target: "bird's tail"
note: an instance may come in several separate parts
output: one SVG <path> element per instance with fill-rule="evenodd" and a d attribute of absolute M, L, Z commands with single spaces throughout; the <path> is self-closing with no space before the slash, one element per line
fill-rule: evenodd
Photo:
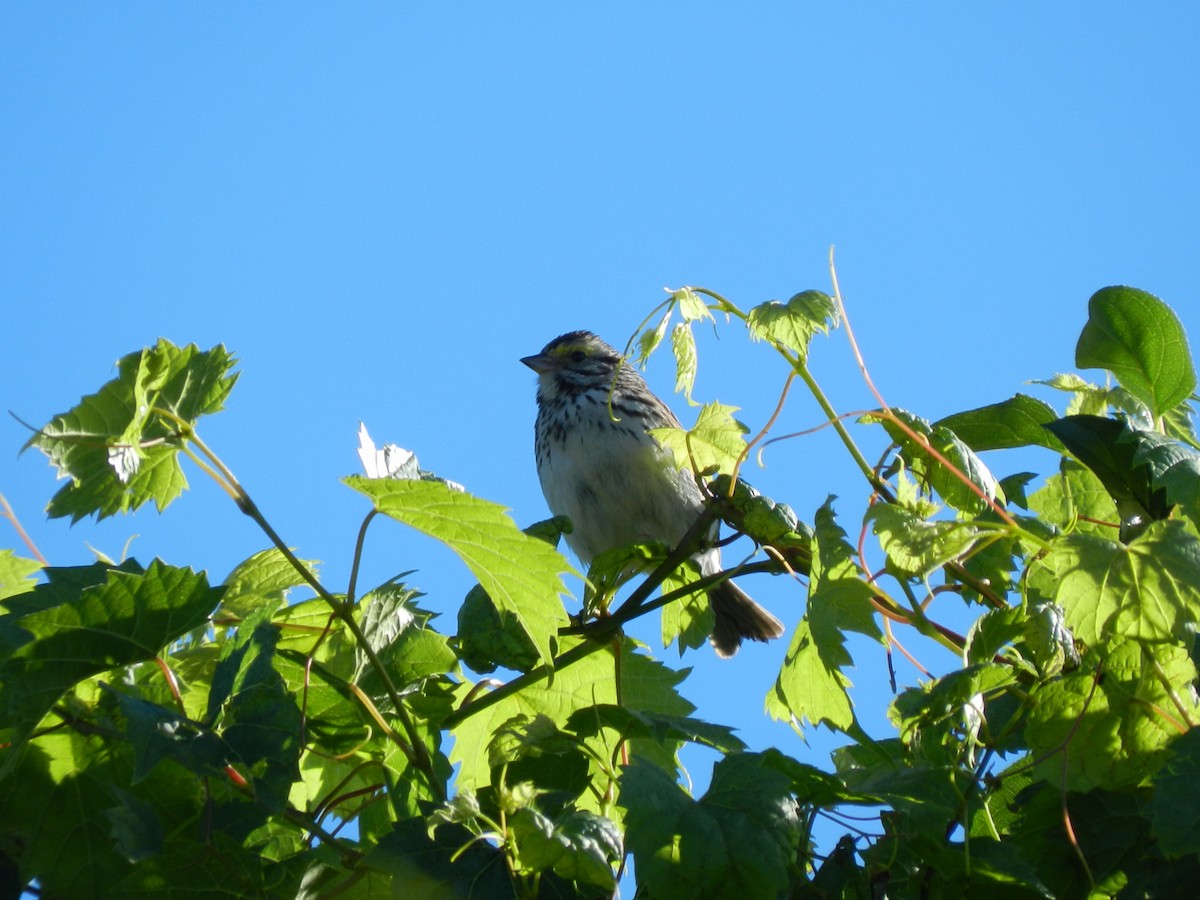
<path fill-rule="evenodd" d="M 720 657 L 727 658 L 736 654 L 743 640 L 747 638 L 764 642 L 781 636 L 784 632 L 784 626 L 776 617 L 754 601 L 731 581 L 725 581 L 709 591 L 710 602 L 717 621 L 709 640 Z"/>

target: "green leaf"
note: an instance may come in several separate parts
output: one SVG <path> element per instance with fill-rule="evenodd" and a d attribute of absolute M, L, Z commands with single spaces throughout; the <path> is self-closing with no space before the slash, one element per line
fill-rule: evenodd
<path fill-rule="evenodd" d="M 446 544 L 461 558 L 499 609 L 511 615 L 537 649 L 545 664 L 553 664 L 555 636 L 559 627 L 567 624 L 567 616 L 560 597 L 568 592 L 560 576 L 571 570 L 565 559 L 547 543 L 520 532 L 503 507 L 455 490 L 440 482 L 367 478 L 351 475 L 345 482 L 371 499 L 377 510 Z"/>
<path fill-rule="evenodd" d="M 693 403 L 692 394 L 698 363 L 695 339 L 689 324 L 679 322 L 672 331 L 671 340 L 672 349 L 676 364 L 676 375 L 675 388 L 676 392 L 683 392 L 689 404 Z"/>
<path fill-rule="evenodd" d="M 68 688 L 95 674 L 156 657 L 167 644 L 202 624 L 220 600 L 221 588 L 210 588 L 203 573 L 175 568 L 156 560 L 143 572 L 132 560 L 115 569 L 99 564 L 86 567 L 44 569 L 47 580 L 30 591 L 3 601 L 9 615 L 0 616 L 0 729 L 12 729 L 9 740 L 17 742 L 49 711 Z"/>
<path fill-rule="evenodd" d="M 627 842 L 633 854 L 638 885 L 656 898 L 739 897 L 775 897 L 787 888 L 800 834 L 796 803 L 790 793 L 791 780 L 765 762 L 761 754 L 743 753 L 726 757 L 714 766 L 710 787 L 702 799 L 695 802 L 661 769 L 637 760 L 621 775 L 618 804 L 627 810 Z"/>
<path fill-rule="evenodd" d="M 895 419 L 877 414 L 864 415 L 863 422 L 880 422 L 900 449 L 901 455 L 914 475 L 955 509 L 970 513 L 979 513 L 988 508 L 987 502 L 933 454 L 934 450 L 989 499 L 1003 502 L 1003 496 L 995 478 L 971 448 L 946 427 L 932 425 L 926 420 L 894 407 L 890 413 L 921 439 L 914 439 Z"/>
<path fill-rule="evenodd" d="M 684 321 L 689 323 L 693 321 L 713 320 L 713 316 L 704 299 L 690 288 L 683 288 L 672 293 L 671 297 Z"/>
<path fill-rule="evenodd" d="M 1045 402 L 1023 394 L 1017 394 L 1008 400 L 948 416 L 934 423 L 934 428 L 943 427 L 949 430 L 976 452 L 1027 446 L 1042 446 L 1061 453 L 1063 446 L 1053 435 L 1046 432 L 1042 426 L 1057 419 L 1058 413 Z"/>
<path fill-rule="evenodd" d="M 121 855 L 131 862 L 136 862 L 162 853 L 164 840 L 162 824 L 153 805 L 139 798 L 130 792 L 117 787 L 113 791 L 119 804 L 103 811 L 110 823 L 115 844 Z"/>
<path fill-rule="evenodd" d="M 1200 821 L 1194 811 L 1200 808 L 1200 728 L 1193 727 L 1172 741 L 1166 762 L 1154 778 L 1153 793 L 1149 807 L 1149 816 L 1163 851 L 1169 858 L 1200 852 Z"/>
<path fill-rule="evenodd" d="M 669 308 L 653 329 L 647 328 L 640 333 L 637 338 L 638 353 L 634 360 L 637 365 L 644 366 L 653 352 L 659 345 L 666 334 L 666 330 L 673 313 L 673 308 Z"/>
<path fill-rule="evenodd" d="M 225 579 L 224 585 L 225 593 L 222 599 L 222 609 L 240 618 L 248 615 L 261 606 L 266 605 L 276 606 L 283 603 L 291 589 L 307 583 L 303 577 L 278 548 L 270 548 L 254 554 L 236 566 Z M 304 565 L 315 575 L 319 569 L 317 561 L 303 560 Z"/>
<path fill-rule="evenodd" d="M 458 660 L 445 637 L 426 625 L 432 616 L 417 606 L 414 601 L 421 593 L 397 582 L 389 582 L 366 595 L 359 605 L 360 624 L 370 647 L 374 650 L 388 671 L 397 687 L 406 687 L 430 676 L 452 671 Z M 363 648 L 357 647 L 355 677 L 368 693 L 383 694 L 382 687 L 374 688 L 376 674 L 369 664 L 369 657 Z"/>
<path fill-rule="evenodd" d="M 232 751 L 215 732 L 187 719 L 178 710 L 149 701 L 106 685 L 125 720 L 125 733 L 134 751 L 134 762 L 132 781 L 135 785 L 147 778 L 159 762 L 165 758 L 174 759 L 190 771 L 201 776 L 219 774 L 232 757 Z"/>
<path fill-rule="evenodd" d="M 1197 387 L 1196 375 L 1183 327 L 1175 313 L 1160 299 L 1144 291 L 1123 286 L 1099 289 L 1088 302 L 1089 318 L 1076 345 L 1076 364 L 1081 368 L 1100 368 L 1110 370 L 1123 386 L 1147 405 L 1156 418 L 1187 398 Z"/>
<path fill-rule="evenodd" d="M 1038 379 L 1033 381 L 1034 384 L 1041 384 L 1071 394 L 1067 410 L 1068 415 L 1084 414 L 1091 415 L 1103 415 L 1107 413 L 1112 392 L 1109 388 L 1091 383 L 1074 373 L 1059 373 L 1048 379 Z"/>
<path fill-rule="evenodd" d="M 818 331 L 825 334 L 838 325 L 838 313 L 834 300 L 820 291 L 809 290 L 793 295 L 786 304 L 770 300 L 751 309 L 748 315 L 747 323 L 752 339 L 764 340 L 783 346 L 798 354 L 801 359 L 806 358 L 811 339 Z"/>
<path fill-rule="evenodd" d="M 0 549 L 0 600 L 19 594 L 28 592 L 36 585 L 37 580 L 33 575 L 42 569 L 42 564 L 36 561 L 17 556 L 11 549 Z"/>
<path fill-rule="evenodd" d="M 1122 541 L 1137 535 L 1150 520 L 1164 519 L 1171 512 L 1163 490 L 1155 488 L 1151 483 L 1149 467 L 1135 460 L 1140 432 L 1119 421 L 1100 417 L 1079 415 L 1066 417 L 1044 426 L 1059 437 L 1074 456 L 1095 473 L 1114 501 L 1120 518 Z"/>
<path fill-rule="evenodd" d="M 1106 539 L 1117 536 L 1119 515 L 1112 497 L 1092 471 L 1074 460 L 1065 457 L 1060 460 L 1059 473 L 1048 478 L 1045 485 L 1028 497 L 1028 508 L 1039 515 L 1045 523 L 1063 530 L 1092 534 Z"/>
<path fill-rule="evenodd" d="M 481 586 L 475 585 L 468 593 L 459 609 L 457 634 L 454 639 L 461 660 L 477 673 L 488 674 L 501 667 L 526 673 L 536 666 L 540 658 L 536 647 L 518 620 L 503 610 L 499 610 Z M 561 515 L 537 522 L 523 530 L 526 534 L 544 541 L 553 547 L 557 547 L 560 537 L 571 530 L 570 519 Z"/>
<path fill-rule="evenodd" d="M 841 669 L 854 664 L 845 646 L 844 630 L 856 631 L 873 639 L 882 640 L 882 634 L 874 619 L 873 591 L 855 562 L 855 552 L 834 517 L 831 496 L 816 514 L 814 548 L 806 613 L 794 632 L 787 654 L 772 691 L 767 698 L 767 710 L 772 718 L 825 724 L 844 731 L 853 724 L 854 716 L 847 690 L 851 683 Z"/>
<path fill-rule="evenodd" d="M 111 759 L 119 747 L 96 736 L 85 737 L 69 730 L 37 737 L 20 755 L 5 751 L 14 770 L 0 781 L 0 833 L 5 851 L 19 850 L 22 880 L 12 896 L 17 897 L 28 881 L 37 878 L 42 897 L 97 897 L 96 885 L 111 885 L 130 869 L 128 860 L 121 855 L 113 838 L 113 823 L 101 812 L 112 807 L 120 766 Z"/>
<path fill-rule="evenodd" d="M 688 649 L 694 649 L 704 645 L 715 626 L 715 615 L 705 591 L 697 591 L 663 607 L 661 619 L 662 629 L 662 640 L 664 649 L 676 640 L 680 657 Z M 694 559 L 689 559 L 671 574 L 663 579 L 661 590 L 665 594 L 695 583 L 701 576 L 699 565 Z"/>
<path fill-rule="evenodd" d="M 1065 774 L 1067 788 L 1074 790 L 1134 787 L 1160 768 L 1166 758 L 1169 742 L 1179 734 L 1159 711 L 1177 709 L 1164 684 L 1190 685 L 1198 674 L 1184 648 L 1166 645 L 1150 646 L 1133 640 L 1115 644 L 1106 657 L 1103 675 L 1081 669 L 1066 674 L 1040 688 L 1025 730 L 1031 754 L 1039 760 L 1038 771 L 1056 786 Z M 1195 721 L 1200 705 L 1192 692 L 1176 691 L 1176 698 L 1185 705 L 1189 717 Z"/>
<path fill-rule="evenodd" d="M 457 823 L 442 825 L 430 836 L 421 819 L 409 819 L 400 822 L 371 849 L 363 861 L 368 868 L 390 875 L 395 884 L 395 895 L 389 890 L 382 891 L 380 896 L 399 895 L 416 898 L 494 898 L 500 900 L 516 897 L 501 850 L 477 839 L 478 835 Z"/>
<path fill-rule="evenodd" d="M 565 791 L 576 797 L 589 787 L 589 761 L 586 745 L 575 736 L 560 730 L 548 716 L 541 714 L 531 717 L 521 713 L 497 728 L 487 748 L 488 763 L 493 772 L 503 771 L 503 780 L 507 785 L 531 784 L 540 792 Z"/>
<path fill-rule="evenodd" d="M 517 618 L 505 611 L 498 610 L 485 590 L 477 584 L 468 593 L 458 612 L 456 642 L 459 656 L 464 663 L 479 674 L 488 674 L 500 667 L 527 673 L 536 666 L 540 659 L 537 647 Z"/>
<path fill-rule="evenodd" d="M 1146 643 L 1191 642 L 1192 629 L 1200 618 L 1200 539 L 1180 521 L 1155 522 L 1128 545 L 1084 534 L 1066 535 L 1055 540 L 1049 549 L 1031 565 L 1027 581 L 1032 599 L 1054 602 L 1064 610 L 1067 623 L 1077 637 L 1094 647 L 1115 638 L 1135 639 Z"/>
<path fill-rule="evenodd" d="M 1136 431 L 1129 429 L 1119 440 L 1133 444 L 1132 466 L 1146 466 L 1152 487 L 1165 493 L 1165 506 L 1179 505 L 1187 516 L 1195 523 L 1200 523 L 1200 453 L 1160 433 L 1151 431 Z"/>
<path fill-rule="evenodd" d="M 299 777 L 301 713 L 274 664 L 280 628 L 269 620 L 269 610 L 263 610 L 257 619 L 243 623 L 234 637 L 224 645 L 213 678 L 205 724 L 215 728 L 235 756 L 230 762 L 241 762 L 251 773 L 255 799 L 265 812 L 278 813 L 285 807 L 291 786 Z"/>
<path fill-rule="evenodd" d="M 943 565 L 967 552 L 980 537 L 980 531 L 968 522 L 947 520 L 931 521 L 923 519 L 911 511 L 890 503 L 879 502 L 869 507 L 864 522 L 871 523 L 891 566 L 897 573 L 910 578 L 922 579 Z"/>
<path fill-rule="evenodd" d="M 696 471 L 703 473 L 715 470 L 729 475 L 746 446 L 744 435 L 750 430 L 732 416 L 738 408 L 714 402 L 704 405 L 698 415 L 696 425 L 690 429 L 671 427 L 650 429 L 649 433 L 663 446 L 674 454 L 676 465 L 681 468 L 691 467 L 691 459 L 695 459 Z"/>
<path fill-rule="evenodd" d="M 707 746 L 725 753 L 739 752 L 746 749 L 746 745 L 733 734 L 733 728 L 687 717 L 651 712 L 641 712 L 613 704 L 598 704 L 592 707 L 578 710 L 567 719 L 566 728 L 582 736 L 597 735 L 605 727 L 614 729 L 625 738 L 650 738 L 665 746 L 670 743 L 684 741 Z"/>
<path fill-rule="evenodd" d="M 553 680 L 533 684 L 486 709 L 468 717 L 453 727 L 455 742 L 449 759 L 460 768 L 456 783 L 459 789 L 481 789 L 491 783 L 490 761 L 478 749 L 488 746 L 494 734 L 517 716 L 536 718 L 540 713 L 555 723 L 566 723 L 578 710 L 589 710 L 598 704 L 618 704 L 637 712 L 688 717 L 695 707 L 678 694 L 677 686 L 690 670 L 674 671 L 636 650 L 636 642 L 626 638 L 622 643 L 620 662 L 620 696 L 617 691 L 615 660 L 609 647 L 597 651 L 564 670 L 555 672 Z M 664 766 L 673 767 L 677 743 L 664 747 L 656 741 L 635 739 L 632 744 L 634 754 L 644 756 Z M 608 758 L 619 736 L 615 730 L 606 728 L 587 738 L 588 745 L 602 758 Z M 578 643 L 578 638 L 563 638 L 564 651 Z M 599 771 L 593 767 L 593 779 Z"/>
<path fill-rule="evenodd" d="M 989 695 L 1016 682 L 1016 674 L 1010 666 L 1000 664 L 988 659 L 945 675 L 932 682 L 908 689 L 899 695 L 893 703 L 893 719 L 900 724 L 902 737 L 906 741 L 917 739 L 930 740 L 937 726 L 948 725 L 953 728 L 962 728 L 965 716 L 964 709 L 969 705 L 976 706 L 976 695 Z"/>
<path fill-rule="evenodd" d="M 192 429 L 200 416 L 220 411 L 238 376 L 227 374 L 236 362 L 222 345 L 205 352 L 192 345 L 180 348 L 163 339 L 155 347 L 125 356 L 118 364 L 118 377 L 45 426 L 26 444 L 44 451 L 61 476 L 71 481 L 54 496 L 47 509 L 50 517 L 71 516 L 73 521 L 94 513 L 99 518 L 136 509 L 152 499 L 160 511 L 181 494 L 187 483 L 176 456 L 185 439 L 178 436 L 183 428 Z M 164 409 L 185 422 L 184 426 L 155 412 Z"/>
<path fill-rule="evenodd" d="M 535 871 L 551 870 L 565 879 L 597 886 L 609 892 L 617 887 L 612 865 L 623 856 L 622 840 L 616 826 L 607 818 L 585 811 L 573 811 L 553 820 L 531 807 L 522 807 L 509 818 L 509 826 L 519 852 L 519 864 L 525 869 Z"/>

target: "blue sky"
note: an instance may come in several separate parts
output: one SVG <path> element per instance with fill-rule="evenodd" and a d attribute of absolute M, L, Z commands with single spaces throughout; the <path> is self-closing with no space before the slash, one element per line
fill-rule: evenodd
<path fill-rule="evenodd" d="M 1200 9 L 1190 3 L 825 4 L 725 4 L 205 4 L 7 5 L 0 13 L 0 296 L 7 330 L 0 362 L 0 404 L 41 424 L 110 377 L 114 359 L 164 336 L 178 343 L 225 344 L 241 358 L 243 375 L 226 412 L 200 427 L 287 541 L 343 586 L 364 503 L 336 479 L 356 470 L 355 431 L 361 418 L 376 438 L 416 450 L 424 466 L 510 508 L 523 525 L 546 515 L 532 460 L 533 375 L 517 362 L 560 332 L 584 326 L 620 345 L 670 286 L 707 285 L 745 307 L 810 288 L 828 290 L 827 254 L 835 245 L 842 288 L 872 374 L 890 402 L 931 418 L 1009 397 L 1029 380 L 1069 370 L 1091 292 L 1114 282 L 1144 287 L 1172 304 L 1193 336 L 1200 332 L 1200 166 Z M 209 569 L 215 581 L 266 542 L 198 472 L 191 492 L 167 512 L 70 527 L 41 513 L 56 484 L 39 454 L 16 455 L 29 434 L 10 417 L 0 420 L 0 488 L 52 563 L 90 562 L 88 543 L 116 557 L 133 533 L 132 554 Z M 760 707 L 785 648 L 780 641 L 721 664 L 706 649 L 684 660 L 697 669 L 682 689 L 706 718 L 740 727 L 746 740 L 826 766 L 829 741 L 817 732 L 807 747 L 784 725 L 763 720 Z M 750 479 L 808 519 L 830 493 L 851 534 L 858 530 L 866 488 L 829 433 L 778 445 Z M 732 327 L 701 335 L 698 399 L 735 404 L 753 428 L 768 417 L 784 374 L 761 345 L 750 346 Z M 447 553 L 397 526 L 371 533 L 365 583 L 409 569 L 448 632 L 471 576 Z M 816 342 L 812 367 L 840 410 L 871 407 L 842 332 Z M 856 645 L 858 700 L 869 731 L 885 735 L 886 670 L 879 650 Z M 761 577 L 744 585 L 791 626 L 803 612 L 803 590 Z M 816 404 L 796 393 L 779 430 L 816 426 Z M 1050 459 L 992 459 L 997 475 L 1049 465 Z M 651 362 L 649 379 L 665 395 L 672 385 L 667 359 Z M 884 443 L 864 428 L 869 457 Z M 926 665 L 954 664 L 928 648 Z"/>

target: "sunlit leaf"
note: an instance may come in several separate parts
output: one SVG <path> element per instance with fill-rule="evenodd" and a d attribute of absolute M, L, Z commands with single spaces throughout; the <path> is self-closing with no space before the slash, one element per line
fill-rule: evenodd
<path fill-rule="evenodd" d="M 1078 638 L 1093 646 L 1119 637 L 1150 643 L 1190 641 L 1192 630 L 1200 619 L 1200 539 L 1180 521 L 1153 522 L 1138 538 L 1127 544 L 1084 534 L 1064 535 L 1031 565 L 1028 582 L 1032 597 L 1055 603 L 1065 611 L 1067 623 Z"/>
<path fill-rule="evenodd" d="M 17 594 L 24 593 L 32 589 L 37 582 L 36 578 L 31 577 L 42 568 L 42 564 L 34 560 L 17 556 L 11 549 L 0 549 L 0 600 Z"/>
<path fill-rule="evenodd" d="M 954 509 L 977 514 L 988 508 L 987 499 L 1003 502 L 1004 498 L 997 482 L 987 467 L 970 447 L 944 426 L 936 425 L 903 410 L 891 409 L 891 416 L 875 414 L 864 417 L 864 421 L 881 423 L 901 450 L 901 455 L 912 473 Z M 910 429 L 916 437 L 909 434 Z"/>
<path fill-rule="evenodd" d="M 0 729 L 10 729 L 11 740 L 18 740 L 46 714 L 65 690 L 86 678 L 117 667 L 154 658 L 169 643 L 204 622 L 220 600 L 221 588 L 210 588 L 203 574 L 172 567 L 156 560 L 144 571 L 132 560 L 115 569 L 99 564 L 86 567 L 45 569 L 46 583 L 4 601 L 8 614 L 0 617 Z"/>
<path fill-rule="evenodd" d="M 379 511 L 446 544 L 462 559 L 498 608 L 513 616 L 536 647 L 543 661 L 549 663 L 554 657 L 553 641 L 559 627 L 568 622 L 560 596 L 568 593 L 560 575 L 571 570 L 563 557 L 548 544 L 521 532 L 501 506 L 453 489 L 437 481 L 377 479 L 350 476 L 345 482 L 371 499 Z"/>
<path fill-rule="evenodd" d="M 1059 418 L 1058 413 L 1045 402 L 1023 394 L 1017 394 L 1008 400 L 948 416 L 934 423 L 934 428 L 941 426 L 947 428 L 975 451 L 982 451 L 1027 446 L 1042 446 L 1061 453 L 1062 444 L 1042 426 Z"/>
<path fill-rule="evenodd" d="M 927 520 L 904 508 L 890 503 L 879 502 L 871 506 L 866 515 L 866 521 L 878 537 L 891 567 L 899 574 L 914 578 L 924 578 L 940 567 L 964 554 L 980 538 L 980 530 L 967 522 L 947 520 Z"/>
<path fill-rule="evenodd" d="M 798 354 L 803 360 L 807 355 L 810 341 L 817 332 L 826 333 L 838 324 L 838 313 L 834 300 L 820 291 L 809 290 L 793 295 L 786 304 L 770 300 L 751 309 L 748 315 L 747 324 L 752 338 L 776 343 Z"/>
<path fill-rule="evenodd" d="M 1097 787 L 1132 787 L 1157 770 L 1165 759 L 1170 741 L 1179 734 L 1158 710 L 1176 708 L 1164 684 L 1189 685 L 1196 677 L 1196 669 L 1185 650 L 1172 646 L 1149 647 L 1135 640 L 1116 643 L 1107 655 L 1103 679 L 1084 669 L 1064 675 L 1039 691 L 1038 703 L 1030 712 L 1027 736 L 1031 751 L 1039 761 L 1039 770 L 1056 782 L 1065 775 L 1067 788 L 1084 791 Z M 1193 695 L 1180 697 L 1192 719 L 1200 712 L 1200 706 Z"/>
<path fill-rule="evenodd" d="M 69 484 L 60 489 L 47 507 L 50 517 L 69 516 L 75 521 L 93 513 L 99 518 L 134 510 L 152 499 L 160 511 L 180 495 L 187 484 L 178 460 L 182 428 L 192 428 L 201 416 L 219 411 L 238 377 L 229 373 L 236 360 L 221 346 L 202 352 L 194 344 L 180 348 L 163 339 L 156 346 L 124 357 L 118 364 L 118 376 L 95 394 L 84 397 L 75 408 L 56 417 L 26 444 L 42 450 Z M 184 423 L 156 413 L 156 409 L 166 410 Z"/>
<path fill-rule="evenodd" d="M 844 672 L 853 662 L 845 646 L 845 631 L 855 631 L 877 640 L 882 639 L 871 602 L 873 593 L 854 560 L 855 552 L 834 517 L 831 498 L 817 511 L 808 604 L 805 615 L 794 631 L 783 665 L 767 701 L 767 711 L 774 719 L 793 720 L 799 727 L 806 721 L 844 730 L 852 726 L 854 715 L 848 692 L 851 682 Z"/>
<path fill-rule="evenodd" d="M 692 403 L 692 393 L 698 365 L 697 350 L 694 336 L 688 324 L 680 323 L 672 330 L 671 341 L 672 349 L 676 364 L 675 391 L 684 393 L 687 402 Z"/>
<path fill-rule="evenodd" d="M 689 467 L 694 457 L 697 472 L 706 472 L 714 470 L 728 474 L 746 447 L 745 434 L 750 430 L 732 416 L 738 408 L 714 402 L 701 407 L 695 426 L 690 429 L 667 427 L 650 429 L 650 434 L 674 454 L 676 464 L 681 468 Z"/>
<path fill-rule="evenodd" d="M 1101 288 L 1088 302 L 1089 317 L 1077 344 L 1076 363 L 1080 368 L 1102 368 L 1111 371 L 1122 385 L 1146 404 L 1155 416 L 1161 415 L 1188 397 L 1196 388 L 1196 376 L 1186 337 L 1177 315 L 1161 300 L 1145 291 L 1123 286 Z"/>

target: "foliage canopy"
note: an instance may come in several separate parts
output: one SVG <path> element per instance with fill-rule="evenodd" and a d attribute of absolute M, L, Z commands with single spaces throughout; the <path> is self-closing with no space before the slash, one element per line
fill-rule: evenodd
<path fill-rule="evenodd" d="M 630 856 L 641 897 L 961 897 L 1183 896 L 1200 876 L 1200 750 L 1195 631 L 1200 612 L 1200 446 L 1190 424 L 1197 376 L 1181 324 L 1166 303 L 1138 289 L 1108 286 L 1093 295 L 1075 356 L 1078 367 L 1106 372 L 1103 384 L 1065 373 L 1041 382 L 1066 394 L 1065 411 L 1023 393 L 933 422 L 885 404 L 851 424 L 836 412 L 807 366 L 813 338 L 847 323 L 839 297 L 811 290 L 744 311 L 711 290 L 681 288 L 645 321 L 628 344 L 642 362 L 670 337 L 680 388 L 691 399 L 696 367 L 695 322 L 734 322 L 780 362 L 780 410 L 796 380 L 814 395 L 864 479 L 863 509 L 852 522 L 825 503 L 804 524 L 788 505 L 754 490 L 739 475 L 776 420 L 748 429 L 722 404 L 702 405 L 694 427 L 655 434 L 709 491 L 709 507 L 680 547 L 626 547 L 595 560 L 584 615 L 571 617 L 564 606 L 570 564 L 555 548 L 569 522 L 551 519 L 520 530 L 503 509 L 419 468 L 413 455 L 361 439 L 367 474 L 344 480 L 370 503 L 347 587 L 334 588 L 292 550 L 199 432 L 199 420 L 222 409 L 236 381 L 230 353 L 162 342 L 121 359 L 116 378 L 40 429 L 30 441 L 68 479 L 47 510 L 73 521 L 173 503 L 185 487 L 185 457 L 261 527 L 266 542 L 222 581 L 163 560 L 51 568 L 11 550 L 0 551 L 0 896 L 107 897 L 159 895 L 594 898 L 611 896 Z M 772 748 L 748 748 L 727 724 L 699 720 L 678 689 L 690 670 L 673 670 L 620 631 L 632 619 L 661 610 L 664 642 L 698 647 L 712 624 L 701 576 L 689 560 L 714 516 L 761 550 L 736 570 L 804 579 L 809 602 L 764 705 L 775 719 L 841 731 L 848 741 L 824 770 Z M 460 606 L 455 635 L 438 632 L 415 592 L 397 578 L 359 594 L 356 585 L 366 527 L 379 515 L 395 519 L 449 546 L 479 582 Z M 912 629 L 946 648 L 945 674 L 897 690 L 887 723 L 859 722 L 849 691 L 849 632 L 903 653 L 902 630 Z M 983 453 L 1034 445 L 1058 457 L 1053 472 L 994 475 Z M 709 788 L 698 798 L 682 786 L 677 753 L 690 742 L 718 751 Z M 866 461 L 855 435 L 882 427 L 892 447 L 878 466 Z M 813 826 L 824 817 L 846 824 L 837 846 L 814 847 Z M 956 601 L 971 618 L 965 634 L 948 627 L 938 612 Z M 855 828 L 838 815 L 855 809 L 874 823 Z"/>

